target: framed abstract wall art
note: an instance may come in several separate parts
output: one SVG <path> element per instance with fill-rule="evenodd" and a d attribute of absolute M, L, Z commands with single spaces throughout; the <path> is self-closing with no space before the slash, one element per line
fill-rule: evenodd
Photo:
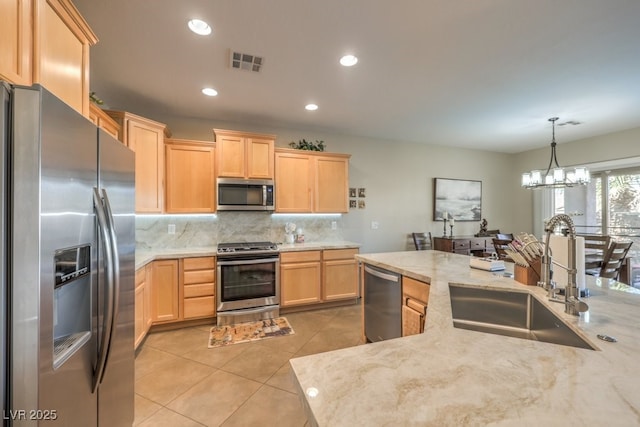
<path fill-rule="evenodd" d="M 456 179 L 434 178 L 434 204 L 433 221 L 442 221 L 446 213 L 447 220 L 454 219 L 457 221 L 481 221 L 482 195 L 482 181 Z"/>

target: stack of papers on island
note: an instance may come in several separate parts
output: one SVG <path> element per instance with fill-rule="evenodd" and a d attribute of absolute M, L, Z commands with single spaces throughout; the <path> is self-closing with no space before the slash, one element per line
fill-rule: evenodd
<path fill-rule="evenodd" d="M 499 260 L 490 258 L 470 257 L 470 267 L 488 271 L 497 271 L 505 269 L 505 265 L 503 260 Z"/>

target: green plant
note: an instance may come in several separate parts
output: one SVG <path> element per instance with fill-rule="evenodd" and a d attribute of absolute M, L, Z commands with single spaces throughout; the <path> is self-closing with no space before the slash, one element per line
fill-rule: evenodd
<path fill-rule="evenodd" d="M 325 147 L 324 145 L 324 141 L 320 141 L 316 140 L 315 143 L 310 141 L 306 141 L 304 138 L 296 143 L 292 141 L 289 145 L 292 148 L 301 150 L 318 151 L 324 151 Z"/>
<path fill-rule="evenodd" d="M 104 102 L 104 101 L 96 96 L 95 92 L 91 92 L 89 96 L 91 101 L 98 105 L 102 105 Z"/>

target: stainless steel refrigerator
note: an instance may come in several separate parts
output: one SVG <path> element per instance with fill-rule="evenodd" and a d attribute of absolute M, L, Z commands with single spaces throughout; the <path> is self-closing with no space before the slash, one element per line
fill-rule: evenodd
<path fill-rule="evenodd" d="M 2 237 L 0 244 L 0 332 L 1 338 L 3 424 L 11 426 L 131 426 L 133 422 L 134 340 L 134 266 L 135 244 L 134 185 L 134 153 L 43 88 L 13 86 L 0 82 L 0 183 L 1 187 L 0 214 Z"/>

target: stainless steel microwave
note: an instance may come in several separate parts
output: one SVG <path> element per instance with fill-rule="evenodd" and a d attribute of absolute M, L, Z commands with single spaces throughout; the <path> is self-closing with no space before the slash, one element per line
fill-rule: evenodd
<path fill-rule="evenodd" d="M 227 210 L 248 211 L 274 211 L 274 182 L 271 180 L 251 180 L 227 178 L 218 178 L 217 183 L 217 211 Z"/>

